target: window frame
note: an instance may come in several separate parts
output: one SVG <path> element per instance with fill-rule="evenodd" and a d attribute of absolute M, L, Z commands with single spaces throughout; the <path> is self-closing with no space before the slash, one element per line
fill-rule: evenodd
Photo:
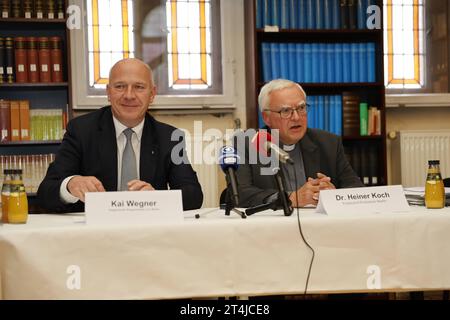
<path fill-rule="evenodd" d="M 194 94 L 187 96 L 174 95 L 156 96 L 154 102 L 151 107 L 152 110 L 168 110 L 172 111 L 177 110 L 183 112 L 183 110 L 205 110 L 206 113 L 215 113 L 214 110 L 220 110 L 228 112 L 232 112 L 236 109 L 235 92 L 238 91 L 237 84 L 240 77 L 236 73 L 236 61 L 240 52 L 239 43 L 243 43 L 244 36 L 244 32 L 236 32 L 236 28 L 244 28 L 243 15 L 239 13 L 243 10 L 243 5 L 240 0 L 226 0 L 220 2 L 221 45 L 222 85 L 222 94 L 208 94 L 204 95 Z M 81 10 L 81 29 L 76 29 L 70 30 L 72 81 L 72 104 L 74 110 L 90 110 L 97 109 L 109 104 L 106 93 L 102 94 L 92 93 L 93 90 L 88 88 L 89 79 L 88 74 L 87 31 L 86 24 L 87 15 L 86 11 L 85 0 L 69 0 L 69 5 L 77 5 Z M 84 70 L 84 72 L 73 72 L 76 70 Z M 235 20 L 239 17 L 239 21 Z"/>
<path fill-rule="evenodd" d="M 450 107 L 450 93 L 421 93 L 419 89 L 396 89 L 386 88 L 385 100 L 387 108 L 419 107 Z M 426 30 L 428 25 L 426 7 L 426 1 L 433 1 L 431 0 L 423 0 L 425 12 L 423 17 L 424 21 L 424 33 L 423 33 L 425 44 L 424 42 L 425 53 L 423 63 L 426 63 L 427 57 L 429 53 L 426 42 Z M 411 91 L 407 93 L 399 93 L 400 91 L 404 92 L 406 90 Z M 426 78 L 427 71 L 426 69 L 424 75 Z M 383 30 L 385 27 L 383 24 Z"/>

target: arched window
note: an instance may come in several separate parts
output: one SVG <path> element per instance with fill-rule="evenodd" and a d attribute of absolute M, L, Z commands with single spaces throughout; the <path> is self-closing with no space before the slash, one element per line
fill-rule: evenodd
<path fill-rule="evenodd" d="M 424 34 L 424 5 L 423 0 L 384 0 L 384 36 L 385 50 L 384 54 L 385 68 L 385 84 L 388 89 L 420 89 L 424 87 L 425 83 L 425 57 Z"/>

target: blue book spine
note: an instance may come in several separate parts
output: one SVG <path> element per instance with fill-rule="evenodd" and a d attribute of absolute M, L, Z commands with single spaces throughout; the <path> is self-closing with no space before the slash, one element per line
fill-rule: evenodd
<path fill-rule="evenodd" d="M 315 16 L 315 0 L 305 0 L 306 2 L 306 13 L 307 23 L 306 28 L 309 29 L 315 29 L 316 25 Z"/>
<path fill-rule="evenodd" d="M 323 108 L 324 112 L 324 127 L 323 129 L 330 132 L 330 96 L 326 95 L 325 97 L 324 95 L 324 104 Z"/>
<path fill-rule="evenodd" d="M 340 136 L 342 135 L 342 97 L 340 96 L 336 96 L 335 102 L 336 110 L 335 115 L 336 113 L 335 122 L 336 126 L 335 131 L 336 129 L 336 134 Z"/>
<path fill-rule="evenodd" d="M 359 43 L 359 82 L 368 82 L 367 62 L 367 43 Z"/>
<path fill-rule="evenodd" d="M 333 59 L 334 57 L 334 82 L 338 83 L 343 82 L 344 82 L 343 77 L 343 71 L 342 73 L 343 67 L 343 44 L 341 43 L 335 43 L 337 44 L 332 44 L 332 50 L 334 54 Z"/>
<path fill-rule="evenodd" d="M 335 126 L 335 97 L 337 96 L 330 96 L 329 103 L 329 132 L 334 133 L 336 133 Z"/>
<path fill-rule="evenodd" d="M 271 59 L 272 79 L 276 79 L 280 77 L 280 68 L 279 63 L 280 57 L 280 51 L 279 44 L 277 43 L 270 43 L 270 44 Z"/>
<path fill-rule="evenodd" d="M 257 0 L 256 3 L 256 28 L 262 28 L 263 24 L 262 21 L 262 17 L 263 7 L 262 9 L 263 4 L 263 0 Z"/>
<path fill-rule="evenodd" d="M 298 0 L 297 5 L 297 12 L 298 12 L 297 16 L 298 22 L 297 20 L 298 25 L 298 29 L 306 29 L 307 27 L 307 10 L 306 1 L 308 0 Z"/>
<path fill-rule="evenodd" d="M 308 127 L 315 128 L 316 128 L 316 121 L 315 123 L 316 115 L 315 117 L 317 106 L 316 101 L 316 97 L 314 96 L 310 96 L 310 99 L 309 97 L 311 108 L 309 109 L 308 116 Z"/>
<path fill-rule="evenodd" d="M 261 52 L 262 50 L 262 63 L 263 77 L 263 81 L 266 82 L 270 81 L 272 79 L 271 74 L 272 73 L 271 66 L 271 51 L 270 44 L 265 42 L 263 42 Z"/>
<path fill-rule="evenodd" d="M 298 0 L 290 0 L 289 5 L 290 5 L 289 10 L 290 18 L 289 23 L 290 21 L 290 29 L 295 29 L 299 28 L 298 24 L 297 13 Z"/>
<path fill-rule="evenodd" d="M 357 25 L 358 29 L 365 29 L 365 25 L 366 19 L 365 9 L 364 0 L 357 0 L 357 4 L 356 2 L 357 8 Z"/>
<path fill-rule="evenodd" d="M 356 43 L 352 43 L 351 46 L 351 82 L 353 82 L 354 83 L 359 81 L 359 55 L 358 53 L 359 49 L 359 45 Z"/>
<path fill-rule="evenodd" d="M 318 122 L 317 124 L 317 128 L 324 130 L 325 128 L 324 122 L 325 118 L 324 111 L 324 96 L 318 96 L 318 107 L 317 118 Z"/>
<path fill-rule="evenodd" d="M 320 80 L 320 74 L 319 63 L 320 65 L 319 58 L 319 44 L 314 42 L 311 46 L 311 52 L 312 72 L 312 76 L 311 81 L 314 83 L 318 83 Z"/>
<path fill-rule="evenodd" d="M 331 2 L 334 0 L 323 0 L 324 26 L 325 29 L 332 29 L 332 21 L 333 23 L 332 14 L 332 6 Z"/>
<path fill-rule="evenodd" d="M 337 0 L 332 0 L 331 6 L 332 18 L 332 28 L 335 29 L 339 29 L 341 24 L 340 21 L 340 8 L 339 1 Z"/>
<path fill-rule="evenodd" d="M 304 63 L 304 67 L 303 69 L 304 73 L 303 78 L 305 83 L 309 83 L 312 82 L 312 44 L 308 43 L 304 44 L 304 57 L 303 61 Z"/>
<path fill-rule="evenodd" d="M 342 68 L 343 82 L 351 82 L 351 63 L 350 48 L 350 44 L 348 43 L 344 43 L 343 46 Z"/>
<path fill-rule="evenodd" d="M 297 44 L 293 43 L 289 43 L 288 46 L 288 63 L 289 61 L 288 68 L 289 80 L 295 81 L 296 83 L 297 79 L 297 47 L 296 49 Z"/>
<path fill-rule="evenodd" d="M 324 27 L 324 7 L 323 0 L 316 0 L 315 3 L 315 23 L 315 29 L 323 29 Z"/>
<path fill-rule="evenodd" d="M 304 53 L 304 45 L 306 44 L 301 43 L 297 43 L 296 46 L 296 74 L 295 81 L 298 82 L 304 82 L 304 62 L 303 62 L 305 58 Z"/>
<path fill-rule="evenodd" d="M 273 10 L 273 0 L 263 0 L 265 1 L 264 12 L 264 26 L 273 24 L 273 14 L 272 16 Z"/>
<path fill-rule="evenodd" d="M 327 83 L 331 83 L 336 82 L 335 68 L 334 63 L 335 55 L 333 51 L 335 44 L 326 44 L 326 81 Z"/>
<path fill-rule="evenodd" d="M 289 59 L 288 54 L 288 48 L 287 43 L 281 43 L 279 44 L 280 52 L 279 58 L 280 62 L 280 78 L 286 79 L 289 77 L 289 73 L 288 69 L 289 69 L 288 63 Z"/>
<path fill-rule="evenodd" d="M 271 25 L 280 27 L 280 10 L 281 8 L 279 4 L 280 0 L 271 0 L 272 2 L 272 21 Z"/>
<path fill-rule="evenodd" d="M 319 49 L 319 57 L 318 55 L 319 61 L 318 60 L 319 67 L 319 83 L 323 83 L 327 82 L 327 63 L 326 44 L 324 43 L 320 43 L 319 45 L 318 43 Z"/>
<path fill-rule="evenodd" d="M 375 69 L 376 69 L 375 50 L 375 43 L 369 43 L 366 45 L 367 49 L 367 67 L 368 65 L 367 78 L 368 82 L 376 82 Z"/>
<path fill-rule="evenodd" d="M 281 11 L 281 28 L 284 29 L 289 29 L 290 25 L 289 18 L 290 20 L 289 7 L 289 0 L 278 0 L 280 1 Z"/>

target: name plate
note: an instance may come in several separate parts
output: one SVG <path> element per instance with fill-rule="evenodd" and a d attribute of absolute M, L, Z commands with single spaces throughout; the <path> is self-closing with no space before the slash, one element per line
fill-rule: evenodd
<path fill-rule="evenodd" d="M 181 190 L 162 191 L 156 190 L 154 191 L 135 191 L 113 192 L 100 192 L 86 193 L 85 202 L 86 223 L 98 225 L 123 224 L 140 224 L 162 222 L 183 222 L 182 197 Z"/>
<path fill-rule="evenodd" d="M 360 214 L 391 213 L 398 213 L 409 212 L 410 208 L 405 197 L 403 189 L 399 184 L 394 186 L 385 186 L 358 188 L 353 188 L 329 190 L 320 191 L 319 201 L 316 212 L 325 213 L 329 215 Z"/>

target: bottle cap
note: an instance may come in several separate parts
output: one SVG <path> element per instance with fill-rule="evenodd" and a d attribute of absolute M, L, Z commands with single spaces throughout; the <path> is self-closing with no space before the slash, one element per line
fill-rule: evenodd
<path fill-rule="evenodd" d="M 429 160 L 428 163 L 430 165 L 439 165 L 440 164 L 440 160 Z"/>

